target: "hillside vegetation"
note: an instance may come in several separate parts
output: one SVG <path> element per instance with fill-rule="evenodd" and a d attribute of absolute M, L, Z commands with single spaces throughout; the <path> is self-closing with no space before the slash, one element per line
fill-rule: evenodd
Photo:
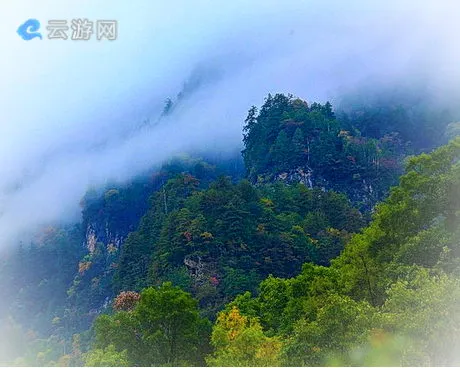
<path fill-rule="evenodd" d="M 0 337 L 0 356 L 10 365 L 166 366 L 189 365 L 231 366 L 406 365 L 459 365 L 460 297 L 460 139 L 455 132 L 455 124 L 448 125 L 442 114 L 409 113 L 404 107 L 373 110 L 369 107 L 336 113 L 330 104 L 309 103 L 289 95 L 269 95 L 260 109 L 252 106 L 245 121 L 242 156 L 223 159 L 180 157 L 126 184 L 114 184 L 88 191 L 82 200 L 82 221 L 74 226 L 46 228 L 30 242 L 9 251 L 0 262 L 0 281 L 4 296 L 2 307 L 4 335 Z M 434 118 L 441 119 L 442 132 L 433 137 Z M 424 148 L 441 145 L 428 153 Z M 414 117 L 424 122 L 419 128 Z"/>

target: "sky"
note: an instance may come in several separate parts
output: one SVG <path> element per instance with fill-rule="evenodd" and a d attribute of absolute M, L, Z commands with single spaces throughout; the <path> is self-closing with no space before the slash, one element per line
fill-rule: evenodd
<path fill-rule="evenodd" d="M 241 146 L 243 122 L 250 105 L 261 105 L 267 93 L 290 93 L 310 101 L 338 100 L 343 92 L 370 83 L 377 87 L 396 83 L 422 81 L 435 98 L 457 98 L 460 55 L 458 48 L 460 1 L 382 1 L 232 0 L 167 0 L 87 0 L 23 1 L 0 2 L 0 249 L 12 243 L 27 232 L 48 223 L 78 220 L 80 200 L 89 186 L 101 186 L 110 180 L 127 181 L 137 174 L 179 153 L 199 150 L 229 151 Z M 70 20 L 79 18 L 94 21 L 102 19 L 118 21 L 118 39 L 113 41 L 92 39 L 88 41 L 48 40 L 45 28 L 49 20 Z M 140 130 L 135 128 L 145 121 L 156 122 L 167 98 L 174 98 L 182 89 L 185 82 L 198 79 L 202 81 L 181 103 L 168 118 Z M 39 19 L 44 38 L 25 41 L 16 34 L 17 27 L 30 18 Z"/>

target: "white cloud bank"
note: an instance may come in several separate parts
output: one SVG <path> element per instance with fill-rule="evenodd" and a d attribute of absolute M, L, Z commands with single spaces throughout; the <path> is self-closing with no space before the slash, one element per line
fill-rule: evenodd
<path fill-rule="evenodd" d="M 69 219 L 78 214 L 78 202 L 90 184 L 101 185 L 110 179 L 125 180 L 176 153 L 205 147 L 227 149 L 241 145 L 241 129 L 247 109 L 253 104 L 259 105 L 268 92 L 288 92 L 310 100 L 334 99 L 338 91 L 370 80 L 386 82 L 401 79 L 424 79 L 436 96 L 451 95 L 459 83 L 458 67 L 460 59 L 457 42 L 460 27 L 455 19 L 460 9 L 459 3 L 448 1 L 280 1 L 167 0 L 97 1 L 31 1 L 3 2 L 0 6 L 0 247 L 22 232 L 48 222 Z M 116 19 L 119 25 L 119 38 L 114 42 L 42 40 L 23 41 L 16 33 L 17 27 L 28 18 L 40 19 L 43 29 L 49 19 Z M 196 69 L 213 77 L 199 88 L 162 124 L 134 133 L 132 128 L 146 119 L 156 119 L 166 98 L 175 96 Z"/>

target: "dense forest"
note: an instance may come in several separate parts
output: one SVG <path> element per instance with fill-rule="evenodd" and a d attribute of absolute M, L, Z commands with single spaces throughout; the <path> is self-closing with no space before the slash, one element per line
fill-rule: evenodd
<path fill-rule="evenodd" d="M 460 291 L 460 143 L 458 123 L 446 112 L 413 107 L 409 102 L 382 106 L 352 104 L 337 112 L 330 103 L 310 103 L 290 95 L 268 95 L 260 108 L 251 107 L 244 123 L 242 154 L 224 158 L 212 155 L 178 157 L 130 181 L 90 189 L 81 200 L 82 221 L 72 226 L 49 226 L 29 241 L 9 250 L 0 258 L 1 322 L 4 327 L 0 341 L 2 364 L 16 365 L 101 366 L 288 366 L 349 365 L 460 365 Z"/>

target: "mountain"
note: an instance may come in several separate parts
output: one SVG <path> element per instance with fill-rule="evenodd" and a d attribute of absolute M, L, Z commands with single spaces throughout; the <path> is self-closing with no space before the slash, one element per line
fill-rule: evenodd
<path fill-rule="evenodd" d="M 451 351 L 458 322 L 455 304 L 459 297 L 458 203 L 460 142 L 458 138 L 428 154 L 422 152 L 447 142 L 444 133 L 455 137 L 455 126 L 444 113 L 419 109 L 417 114 L 404 107 L 356 106 L 336 112 L 330 103 L 310 103 L 290 95 L 268 95 L 261 108 L 251 107 L 245 120 L 242 155 L 222 157 L 215 153 L 178 157 L 126 183 L 115 183 L 89 190 L 81 200 L 82 216 L 78 225 L 45 228 L 28 243 L 11 250 L 1 258 L 0 273 L 3 323 L 8 336 L 1 336 L 6 364 L 29 365 L 233 365 L 316 365 L 338 363 L 355 365 L 384 363 L 395 364 L 459 364 Z M 439 121 L 440 133 L 432 137 L 435 116 Z M 445 329 L 450 336 L 437 339 Z M 415 123 L 424 120 L 422 130 Z"/>

